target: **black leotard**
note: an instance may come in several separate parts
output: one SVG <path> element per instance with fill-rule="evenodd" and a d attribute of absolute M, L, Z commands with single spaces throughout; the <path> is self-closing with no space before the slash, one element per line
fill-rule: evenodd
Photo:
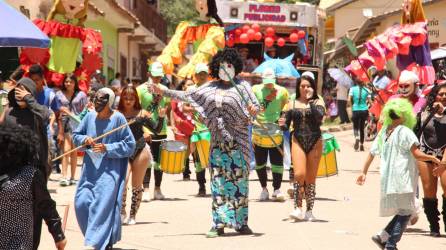
<path fill-rule="evenodd" d="M 293 129 L 292 134 L 306 154 L 310 152 L 321 137 L 321 130 L 320 128 L 325 111 L 324 106 L 310 102 L 310 108 L 295 108 L 291 109 L 286 112 L 286 125 L 282 129 L 288 130 L 290 126 L 291 122 L 293 122 Z"/>
<path fill-rule="evenodd" d="M 436 156 L 440 160 L 442 160 L 444 151 L 446 147 L 446 116 L 444 115 L 441 117 L 437 117 L 435 116 L 431 119 L 422 132 L 420 140 L 420 148 L 422 152 Z M 423 123 L 428 115 L 425 111 L 422 116 Z"/>
<path fill-rule="evenodd" d="M 163 124 L 163 119 L 165 118 L 159 117 L 158 121 L 152 121 L 151 119 L 144 117 L 139 117 L 136 122 L 135 122 L 129 126 L 135 139 L 136 143 L 136 145 L 135 150 L 133 154 L 130 158 L 132 162 L 138 154 L 143 150 L 146 144 L 144 137 L 144 133 L 143 128 L 144 126 L 148 128 L 153 132 L 157 134 L 158 133 L 162 130 Z M 135 117 L 126 117 L 127 121 L 129 121 Z"/>

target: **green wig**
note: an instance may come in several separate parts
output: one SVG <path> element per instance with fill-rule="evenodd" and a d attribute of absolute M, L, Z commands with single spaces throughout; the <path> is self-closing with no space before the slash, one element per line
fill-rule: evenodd
<path fill-rule="evenodd" d="M 387 127 L 392 124 L 392 120 L 390 116 L 391 111 L 399 117 L 404 119 L 403 125 L 411 129 L 413 129 L 415 126 L 417 122 L 415 113 L 413 111 L 413 107 L 411 103 L 406 99 L 401 98 L 397 98 L 391 100 L 386 103 L 382 112 L 383 126 L 383 127 Z"/>

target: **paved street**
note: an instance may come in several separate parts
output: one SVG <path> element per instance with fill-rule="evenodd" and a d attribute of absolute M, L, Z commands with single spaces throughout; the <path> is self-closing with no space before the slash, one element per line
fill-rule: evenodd
<path fill-rule="evenodd" d="M 254 172 L 251 173 L 249 224 L 256 234 L 252 236 L 240 236 L 227 229 L 224 237 L 207 239 L 204 234 L 210 229 L 211 223 L 210 207 L 211 203 L 210 197 L 204 198 L 194 197 L 199 188 L 195 181 L 183 182 L 181 175 L 164 175 L 162 189 L 167 198 L 165 201 L 153 201 L 142 204 L 137 217 L 138 225 L 123 227 L 122 241 L 114 247 L 118 249 L 279 249 L 303 249 L 322 250 L 343 249 L 372 250 L 378 249 L 369 238 L 384 226 L 391 218 L 378 218 L 379 178 L 376 158 L 365 186 L 360 187 L 355 184 L 355 179 L 367 154 L 353 152 L 351 144 L 352 139 L 351 130 L 334 134 L 341 145 L 341 151 L 338 155 L 339 176 L 317 179 L 317 197 L 314 212 L 319 221 L 311 223 L 305 222 L 296 223 L 288 219 L 288 215 L 292 208 L 292 199 L 283 203 L 267 202 L 258 202 L 260 187 Z M 435 250 L 446 249 L 446 237 L 435 239 L 427 236 L 428 224 L 422 213 L 419 222 L 408 229 L 398 247 L 401 250 L 419 250 L 424 249 Z M 82 249 L 83 238 L 76 221 L 74 211 L 71 205 L 66 232 L 68 240 L 67 249 Z M 50 185 L 50 189 L 55 189 L 54 198 L 58 204 L 58 209 L 63 216 L 64 204 L 72 204 L 75 187 L 60 188 L 54 180 Z M 45 231 L 41 249 L 54 249 L 51 237 Z M 281 189 L 284 193 L 289 186 L 286 181 Z M 272 193 L 270 181 L 269 186 L 270 194 Z"/>

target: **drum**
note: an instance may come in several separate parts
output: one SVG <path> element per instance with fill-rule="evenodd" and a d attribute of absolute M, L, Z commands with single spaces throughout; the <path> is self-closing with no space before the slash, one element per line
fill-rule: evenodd
<path fill-rule="evenodd" d="M 209 166 L 210 145 L 210 143 L 211 135 L 209 131 L 205 130 L 207 131 L 194 132 L 191 138 L 191 142 L 194 142 L 196 146 L 196 151 L 198 154 L 200 162 L 201 168 L 205 168 Z"/>
<path fill-rule="evenodd" d="M 339 151 L 340 148 L 338 143 L 333 135 L 329 134 L 324 134 L 322 135 L 323 143 L 323 151 L 321 159 L 319 165 L 317 176 L 320 177 L 327 177 L 335 175 L 339 174 L 338 173 L 336 154 L 336 151 Z"/>
<path fill-rule="evenodd" d="M 252 138 L 253 144 L 266 148 L 274 148 L 276 143 L 276 145 L 281 145 L 283 140 L 283 133 L 279 126 L 279 125 L 272 123 L 264 123 L 263 126 L 267 128 L 265 129 L 257 125 L 254 125 L 253 130 L 253 136 Z M 275 143 L 275 145 L 271 139 L 271 137 L 272 137 Z"/>
<path fill-rule="evenodd" d="M 177 141 L 165 141 L 161 143 L 160 162 L 160 168 L 164 173 L 173 174 L 178 174 L 183 173 L 186 157 L 187 151 L 187 147 L 184 143 Z"/>

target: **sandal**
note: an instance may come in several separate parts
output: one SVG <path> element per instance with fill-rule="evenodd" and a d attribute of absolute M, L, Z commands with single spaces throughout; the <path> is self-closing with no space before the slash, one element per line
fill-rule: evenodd
<path fill-rule="evenodd" d="M 224 234 L 224 229 L 222 228 L 211 228 L 209 232 L 206 235 L 207 238 L 215 238 Z"/>

